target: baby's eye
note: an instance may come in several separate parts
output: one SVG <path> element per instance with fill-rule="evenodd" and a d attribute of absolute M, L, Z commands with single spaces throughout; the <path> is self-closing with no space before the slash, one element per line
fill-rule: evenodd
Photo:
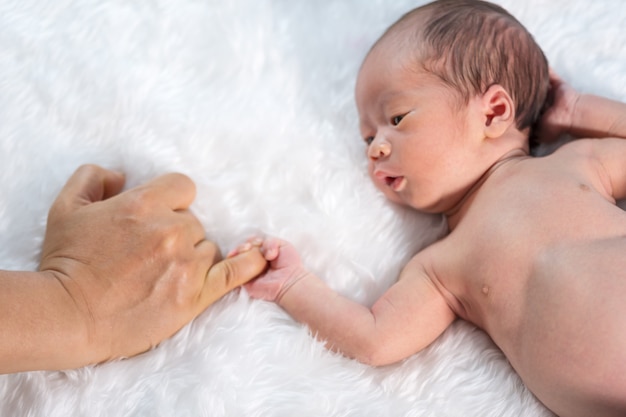
<path fill-rule="evenodd" d="M 398 116 L 394 116 L 391 120 L 392 125 L 397 126 L 402 120 L 404 116 L 405 115 L 396 115 Z"/>
<path fill-rule="evenodd" d="M 364 140 L 365 142 L 368 146 L 373 142 L 374 138 L 373 136 L 368 136 L 370 137 L 365 137 Z"/>

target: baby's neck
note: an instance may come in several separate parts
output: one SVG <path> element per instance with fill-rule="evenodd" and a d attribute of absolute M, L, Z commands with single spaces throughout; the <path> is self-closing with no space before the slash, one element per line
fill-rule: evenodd
<path fill-rule="evenodd" d="M 528 153 L 525 149 L 513 149 L 505 154 L 493 164 L 489 168 L 470 188 L 463 196 L 455 206 L 448 211 L 444 213 L 448 223 L 448 228 L 450 232 L 457 226 L 471 203 L 475 194 L 480 188 L 494 173 L 510 163 L 510 162 L 530 157 Z"/>

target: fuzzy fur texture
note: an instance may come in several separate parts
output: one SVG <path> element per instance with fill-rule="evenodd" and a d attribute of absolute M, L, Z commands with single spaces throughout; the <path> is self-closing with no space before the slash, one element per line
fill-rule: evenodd
<path fill-rule="evenodd" d="M 400 15 L 424 1 L 394 0 L 291 1 L 283 0 L 137 0 L 0 0 L 0 269 L 36 269 L 48 208 L 70 174 L 82 163 L 92 162 L 127 172 L 129 187 L 171 170 L 185 172 L 197 182 L 198 196 L 193 209 L 224 253 L 253 233 L 266 233 L 292 240 L 306 264 L 340 293 L 369 305 L 392 283 L 410 256 L 441 233 L 441 221 L 389 204 L 367 179 L 363 142 L 359 137 L 353 91 L 358 66 L 372 42 Z M 466 323 L 456 322 L 434 345 L 398 364 L 375 369 L 329 352 L 275 304 L 252 300 L 242 290 L 227 295 L 160 347 L 133 359 L 64 372 L 38 372 L 0 376 L 0 416 L 420 416 L 550 416 L 526 389 L 487 335 Z M 621 0 L 497 0 L 529 27 L 558 73 L 577 88 L 626 101 L 626 3 Z"/>

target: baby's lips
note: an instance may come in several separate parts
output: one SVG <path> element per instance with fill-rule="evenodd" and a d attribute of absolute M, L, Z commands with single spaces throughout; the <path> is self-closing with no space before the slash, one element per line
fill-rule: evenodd
<path fill-rule="evenodd" d="M 374 170 L 374 177 L 379 181 L 385 185 L 391 188 L 392 190 L 397 191 L 404 187 L 405 179 L 403 176 L 397 176 L 385 171 L 381 170 Z"/>
<path fill-rule="evenodd" d="M 406 182 L 405 177 L 401 176 L 397 176 L 399 177 L 388 177 L 387 180 L 387 185 L 393 190 L 397 192 L 401 191 L 405 186 Z"/>
<path fill-rule="evenodd" d="M 374 177 L 379 181 L 384 184 L 389 185 L 392 180 L 396 178 L 396 176 L 388 172 L 381 170 L 375 170 L 374 173 Z"/>

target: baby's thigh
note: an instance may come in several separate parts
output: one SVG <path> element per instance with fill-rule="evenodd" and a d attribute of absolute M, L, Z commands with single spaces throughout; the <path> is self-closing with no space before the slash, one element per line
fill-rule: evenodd
<path fill-rule="evenodd" d="M 626 294 L 626 238 L 619 237 L 578 244 L 568 245 L 545 251 L 533 269 L 528 286 L 522 342 L 522 362 L 528 370 L 528 386 L 542 392 L 546 403 L 551 402 L 563 410 L 563 415 L 613 415 L 607 411 L 613 407 L 622 408 L 616 415 L 622 415 L 626 407 Z"/>

